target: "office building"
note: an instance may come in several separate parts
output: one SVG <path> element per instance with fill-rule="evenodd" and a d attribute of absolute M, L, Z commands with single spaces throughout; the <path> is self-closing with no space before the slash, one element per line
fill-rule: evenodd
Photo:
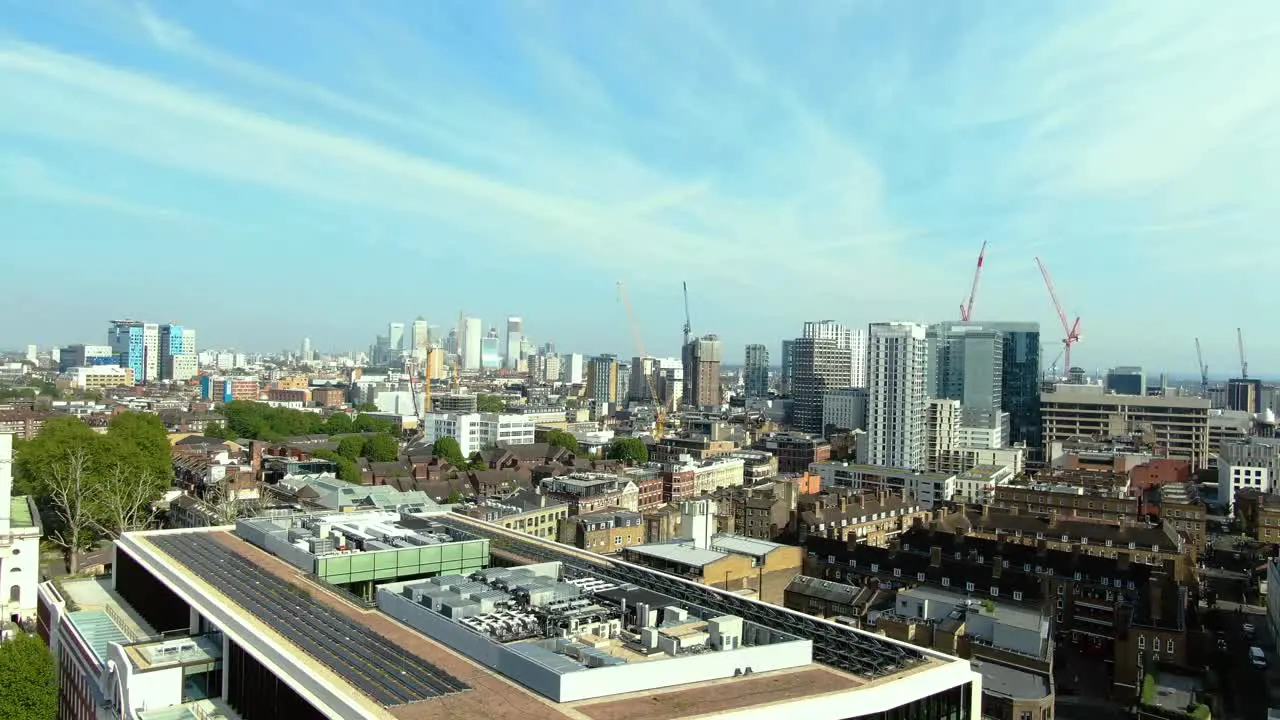
<path fill-rule="evenodd" d="M 927 331 L 928 353 L 928 395 L 933 398 L 959 400 L 961 409 L 960 425 L 968 427 L 983 428 L 997 428 L 1001 425 L 1003 378 L 1004 336 L 1000 331 L 969 323 L 943 323 L 930 326 Z"/>
<path fill-rule="evenodd" d="M 866 333 L 860 329 L 853 329 L 832 320 L 806 321 L 803 326 L 802 337 L 814 339 L 835 340 L 838 348 L 849 350 L 851 379 L 848 387 L 866 387 L 866 360 L 867 338 Z"/>
<path fill-rule="evenodd" d="M 1105 379 L 1105 387 L 1108 392 L 1123 395 L 1146 395 L 1146 375 L 1142 367 L 1132 366 L 1119 366 L 1108 370 Z"/>
<path fill-rule="evenodd" d="M 722 357 L 722 344 L 717 335 L 706 335 L 690 341 L 684 348 L 683 360 L 684 400 L 686 404 L 696 407 L 719 407 L 722 401 L 721 394 L 720 374 Z"/>
<path fill-rule="evenodd" d="M 598 409 L 605 404 L 617 404 L 618 375 L 620 367 L 616 356 L 609 354 L 591 358 L 587 365 L 586 378 L 586 390 L 587 397 L 595 402 Z"/>
<path fill-rule="evenodd" d="M 195 377 L 198 371 L 198 358 L 196 346 L 196 333 L 194 329 L 174 324 L 164 324 L 159 327 L 159 346 L 160 354 L 159 379 L 185 382 Z"/>
<path fill-rule="evenodd" d="M 626 397 L 630 400 L 641 401 L 654 401 L 653 390 L 658 384 L 657 378 L 659 367 L 658 359 L 650 356 L 635 356 L 632 360 L 630 370 L 631 377 L 628 386 L 629 391 Z"/>
<path fill-rule="evenodd" d="M 1055 442 L 1066 442 L 1078 437 L 1117 438 L 1128 436 L 1146 436 L 1168 456 L 1189 459 L 1195 469 L 1207 468 L 1209 456 L 1209 424 L 1210 400 L 1193 397 L 1166 396 L 1162 397 L 1106 394 L 1100 385 L 1058 384 L 1051 391 L 1040 394 L 1045 448 Z"/>
<path fill-rule="evenodd" d="M 200 375 L 201 399 L 216 402 L 230 402 L 238 400 L 253 401 L 259 400 L 261 395 L 261 386 L 257 379 L 251 378 L 231 378 L 208 375 Z"/>
<path fill-rule="evenodd" d="M 1225 442 L 1220 449 L 1217 458 L 1219 498 L 1234 513 L 1238 493 L 1246 491 L 1272 495 L 1277 489 L 1277 480 L 1280 476 L 1280 438 L 1250 438 Z"/>
<path fill-rule="evenodd" d="M 927 330 L 924 325 L 904 322 L 872 323 L 869 334 L 867 372 L 868 396 L 868 460 L 871 465 L 922 471 L 926 466 L 926 435 L 928 408 L 928 351 Z"/>
<path fill-rule="evenodd" d="M 158 324 L 129 320 L 120 320 L 109 323 L 107 344 L 115 355 L 119 366 L 133 368 L 135 380 L 141 383 L 153 382 L 159 379 L 160 357 L 160 336 Z"/>
<path fill-rule="evenodd" d="M 794 364 L 794 340 L 783 340 L 781 343 L 781 351 L 780 356 L 781 369 L 778 387 L 779 394 L 789 396 L 793 388 Z"/>
<path fill-rule="evenodd" d="M 69 720 L 107 716 L 138 720 L 154 717 L 331 718 L 586 718 L 659 716 L 666 720 L 706 717 L 740 718 L 979 720 L 982 678 L 963 661 L 583 550 L 568 547 L 425 504 L 397 512 L 367 512 L 241 521 L 236 527 L 128 533 L 115 544 L 113 577 L 41 584 L 41 632 L 61 660 L 59 717 Z M 750 557 L 760 542 L 724 536 L 708 554 Z M 304 572 L 363 596 L 368 608 L 357 607 L 324 585 L 302 582 Z"/>
<path fill-rule="evenodd" d="M 983 322 L 976 325 L 1001 332 L 1004 338 L 1002 366 L 1001 397 L 1001 409 L 1009 415 L 1008 442 L 1012 444 L 1024 444 L 1038 452 L 1043 448 L 1040 408 L 1040 387 L 1041 375 L 1040 332 L 1038 323 L 1008 322 Z"/>
<path fill-rule="evenodd" d="M 822 397 L 822 423 L 824 430 L 829 429 L 836 431 L 864 430 L 866 426 L 868 393 L 866 388 L 843 388 L 826 391 Z"/>
<path fill-rule="evenodd" d="M 442 437 L 451 437 L 457 440 L 464 456 L 470 458 L 473 454 L 491 446 L 524 445 L 534 444 L 535 421 L 526 415 L 501 413 L 457 413 L 434 412 L 425 414 L 423 443 L 430 444 Z"/>
<path fill-rule="evenodd" d="M 582 384 L 584 380 L 585 369 L 584 362 L 584 355 L 575 353 L 562 356 L 561 374 L 560 378 L 563 382 L 574 385 Z"/>
<path fill-rule="evenodd" d="M 825 396 L 829 391 L 851 387 L 852 377 L 850 360 L 851 350 L 840 345 L 840 341 L 832 338 L 801 337 L 792 342 L 792 424 L 797 430 L 808 433 L 823 433 L 823 404 Z"/>
<path fill-rule="evenodd" d="M 481 368 L 488 370 L 499 370 L 502 366 L 502 359 L 500 344 L 500 338 L 496 328 L 491 328 L 481 341 Z"/>
<path fill-rule="evenodd" d="M 0 587 L 0 607 L 6 620 L 15 615 L 25 619 L 34 616 L 37 604 L 36 588 L 41 574 L 39 545 L 42 532 L 40 515 L 33 498 L 26 496 L 13 496 L 13 449 L 14 433 L 0 431 L 0 578 L 4 579 Z"/>
<path fill-rule="evenodd" d="M 482 368 L 482 342 L 484 334 L 482 320 L 478 318 L 469 318 L 463 318 L 462 329 L 460 334 L 461 348 L 459 353 L 462 357 L 462 365 L 464 370 L 477 371 Z"/>
<path fill-rule="evenodd" d="M 513 316 L 506 319 L 505 367 L 510 370 L 518 370 L 520 361 L 522 356 L 521 347 L 523 336 L 523 323 L 522 318 Z"/>
<path fill-rule="evenodd" d="M 1226 405 L 1228 410 L 1247 412 L 1256 414 L 1263 412 L 1263 396 L 1261 380 L 1237 378 L 1227 380 L 1226 391 Z"/>
<path fill-rule="evenodd" d="M 393 355 L 398 355 L 401 351 L 405 350 L 404 341 L 405 324 L 401 322 L 391 322 L 388 326 L 388 347 Z"/>
<path fill-rule="evenodd" d="M 411 323 L 410 344 L 410 354 L 413 359 L 420 362 L 427 359 L 430 346 L 430 331 L 428 323 L 426 319 L 420 316 Z"/>
<path fill-rule="evenodd" d="M 763 398 L 768 397 L 769 383 L 769 354 L 766 346 L 759 344 L 751 344 L 746 346 L 744 360 L 744 388 L 746 396 L 752 398 Z"/>
<path fill-rule="evenodd" d="M 304 337 L 300 347 L 300 360 L 304 363 L 312 361 L 312 345 L 310 337 Z"/>
<path fill-rule="evenodd" d="M 66 372 L 76 367 L 109 366 L 120 366 L 116 353 L 107 345 L 92 345 L 78 344 L 65 347 L 60 350 L 58 362 L 59 372 Z"/>

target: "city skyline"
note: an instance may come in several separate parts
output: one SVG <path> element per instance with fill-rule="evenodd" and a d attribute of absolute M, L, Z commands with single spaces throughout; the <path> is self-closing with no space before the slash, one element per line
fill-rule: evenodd
<path fill-rule="evenodd" d="M 1265 40 L 1280 24 L 1259 2 L 1231 3 L 1206 16 L 1195 4 L 1034 2 L 995 12 L 971 6 L 827 4 L 804 13 L 714 12 L 696 4 L 589 7 L 398 3 L 309 14 L 296 4 L 200 6 L 7 0 L 0 27 L 0 93 L 13 111 L 0 116 L 0 197 L 16 267 L 47 268 L 47 249 L 57 246 L 63 293 L 49 294 L 47 273 L 16 273 L 13 291 L 41 300 L 0 328 L 0 345 L 99 343 L 105 317 L 176 317 L 201 331 L 202 346 L 293 347 L 304 334 L 317 350 L 364 347 L 381 319 L 452 318 L 458 306 L 496 328 L 511 314 L 525 318 L 528 337 L 576 352 L 636 354 L 613 283 L 627 281 L 648 353 L 678 356 L 683 309 L 679 284 L 661 263 L 617 263 L 616 244 L 648 257 L 678 257 L 687 268 L 694 334 L 719 334 L 731 364 L 751 342 L 776 350 L 808 320 L 830 318 L 854 328 L 881 321 L 939 322 L 958 316 L 981 241 L 990 240 L 975 320 L 1040 323 L 1046 365 L 1056 353 L 1062 331 L 1032 257 L 1045 259 L 1069 317 L 1083 317 L 1075 363 L 1090 371 L 1135 363 L 1152 374 L 1193 372 L 1196 335 L 1214 377 L 1236 374 L 1235 327 L 1242 326 L 1253 375 L 1280 364 L 1280 340 L 1266 331 L 1264 285 L 1242 274 L 1280 256 L 1266 241 L 1280 147 L 1260 142 L 1280 122 L 1280 91 L 1259 77 L 1280 49 Z M 220 287 L 239 256 L 298 258 L 362 270 L 346 293 L 317 293 L 314 275 L 276 273 L 264 262 L 219 303 L 192 289 Z M 805 291 L 759 294 L 754 275 L 776 284 L 801 283 Z M 133 257 L 129 271 L 103 271 L 122 247 Z M 467 26 L 467 47 L 453 40 Z"/>

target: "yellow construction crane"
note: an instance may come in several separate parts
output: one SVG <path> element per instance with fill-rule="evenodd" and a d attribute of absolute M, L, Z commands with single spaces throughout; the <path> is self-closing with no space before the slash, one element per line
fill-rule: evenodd
<path fill-rule="evenodd" d="M 641 364 L 646 356 L 637 320 L 634 313 L 626 286 L 621 280 L 616 283 L 618 296 L 624 307 Z M 651 396 L 656 406 L 655 417 L 654 440 L 662 439 L 666 420 L 666 408 L 660 400 L 653 378 L 653 373 L 644 372 L 644 368 L 640 367 L 641 373 L 644 377 Z"/>

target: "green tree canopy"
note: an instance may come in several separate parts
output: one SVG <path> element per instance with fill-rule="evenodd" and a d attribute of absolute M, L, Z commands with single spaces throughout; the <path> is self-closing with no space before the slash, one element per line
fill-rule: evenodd
<path fill-rule="evenodd" d="M 361 483 L 361 475 L 359 467 L 353 459 L 344 456 L 335 451 L 324 449 L 318 449 L 311 452 L 311 455 L 317 458 L 333 461 L 337 466 L 337 478 L 347 482 Z"/>
<path fill-rule="evenodd" d="M 354 431 L 354 424 L 351 416 L 344 412 L 335 412 L 324 421 L 323 432 L 332 435 L 350 433 Z"/>
<path fill-rule="evenodd" d="M 252 401 L 233 401 L 222 406 L 221 411 L 226 419 L 226 428 L 232 438 L 258 439 L 275 442 L 291 436 L 318 434 L 344 434 L 354 432 L 395 432 L 395 423 L 391 420 L 360 414 L 353 420 L 344 413 L 336 413 L 326 418 L 316 413 L 286 408 L 279 408 Z"/>
<path fill-rule="evenodd" d="M 445 460 L 456 467 L 460 468 L 464 468 L 468 465 L 466 459 L 462 453 L 461 448 L 456 438 L 446 436 L 438 439 L 433 445 L 433 455 Z"/>
<path fill-rule="evenodd" d="M 366 439 L 363 444 L 362 455 L 372 462 L 388 462 L 395 461 L 399 456 L 399 444 L 394 437 L 384 433 L 380 433 Z"/>
<path fill-rule="evenodd" d="M 492 395 L 486 395 L 482 394 L 477 397 L 477 412 L 483 412 L 500 413 L 506 411 L 506 402 L 503 398 Z"/>
<path fill-rule="evenodd" d="M 225 440 L 233 440 L 232 434 L 222 423 L 216 422 L 210 422 L 206 424 L 202 435 L 206 437 L 217 438 Z"/>
<path fill-rule="evenodd" d="M 378 412 L 378 407 L 376 404 L 368 402 L 361 402 L 356 407 L 357 411 L 362 412 Z"/>
<path fill-rule="evenodd" d="M 648 462 L 649 455 L 647 447 L 642 440 L 635 438 L 620 438 L 615 440 L 609 445 L 606 457 L 611 460 L 627 461 L 639 464 Z"/>
<path fill-rule="evenodd" d="M 572 433 L 565 432 L 564 430 L 553 430 L 547 434 L 547 444 L 556 447 L 563 448 L 576 455 L 581 452 L 578 446 L 578 438 L 574 437 Z"/>
<path fill-rule="evenodd" d="M 171 485 L 174 477 L 170 443 L 165 425 L 157 415 L 134 412 L 127 412 L 116 415 L 110 422 L 107 437 L 113 441 L 115 451 L 130 464 L 149 471 L 163 488 Z"/>
<path fill-rule="evenodd" d="M 446 504 L 459 504 L 465 501 L 465 498 L 460 491 L 455 490 L 450 493 L 446 499 Z"/>
<path fill-rule="evenodd" d="M 365 446 L 365 438 L 361 435 L 351 435 L 338 440 L 337 454 L 353 461 L 362 456 Z"/>
<path fill-rule="evenodd" d="M 51 652 L 38 636 L 20 633 L 11 640 L 0 645 L 0 720 L 54 720 L 58 713 L 58 688 L 57 671 Z"/>
<path fill-rule="evenodd" d="M 368 432 L 391 433 L 395 432 L 396 428 L 395 423 L 388 419 L 375 417 L 365 414 L 360 414 L 355 418 L 352 428 L 354 432 Z"/>

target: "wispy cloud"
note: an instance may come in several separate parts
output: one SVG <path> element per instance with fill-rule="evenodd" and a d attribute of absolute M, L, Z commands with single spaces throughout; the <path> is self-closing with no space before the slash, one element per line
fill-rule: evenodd
<path fill-rule="evenodd" d="M 65 178 L 60 177 L 45 163 L 33 157 L 12 156 L 0 159 L 0 198 L 6 197 L 93 210 L 99 210 L 153 220 L 176 221 L 194 221 L 193 217 L 179 210 L 142 204 L 107 193 L 87 191 Z"/>

